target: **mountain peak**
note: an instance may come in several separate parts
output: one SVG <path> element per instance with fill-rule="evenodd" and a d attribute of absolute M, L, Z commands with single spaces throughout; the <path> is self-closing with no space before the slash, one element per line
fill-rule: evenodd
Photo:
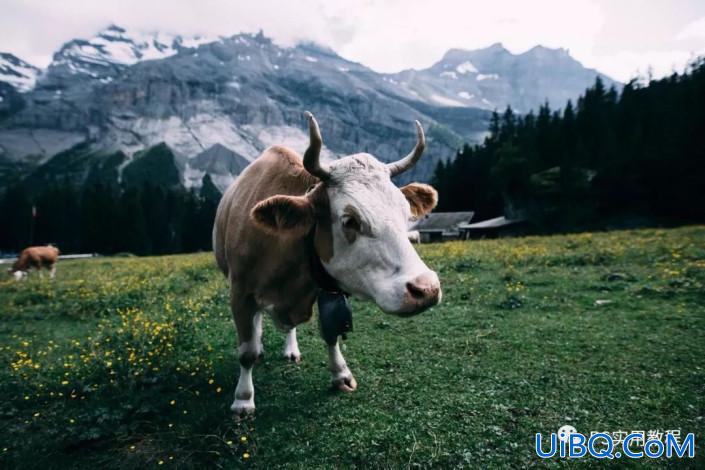
<path fill-rule="evenodd" d="M 101 31 L 100 30 L 99 34 L 105 32 L 112 32 L 124 34 L 128 31 L 124 28 L 120 26 L 113 23 L 112 23 L 109 25 Z"/>
<path fill-rule="evenodd" d="M 313 41 L 301 41 L 295 46 L 300 50 L 321 55 L 334 57 L 338 57 L 338 55 L 333 49 L 329 47 Z"/>
<path fill-rule="evenodd" d="M 503 45 L 501 42 L 496 42 L 485 48 L 473 49 L 467 49 L 453 48 L 448 50 L 441 59 L 441 62 L 454 62 L 466 60 L 480 54 L 489 54 L 493 55 L 504 54 L 511 54 Z"/>
<path fill-rule="evenodd" d="M 485 48 L 483 49 L 489 51 L 493 51 L 500 52 L 505 51 L 509 52 L 507 50 L 501 42 L 496 42 Z"/>
<path fill-rule="evenodd" d="M 242 32 L 229 36 L 227 39 L 246 46 L 259 45 L 269 45 L 274 43 L 271 38 L 265 35 L 262 29 L 257 32 Z"/>
<path fill-rule="evenodd" d="M 560 56 L 571 57 L 568 49 L 564 48 L 553 48 L 547 47 L 539 44 L 519 55 L 540 56 L 554 56 L 558 57 Z"/>
<path fill-rule="evenodd" d="M 254 40 L 259 43 L 266 44 L 270 44 L 272 43 L 272 39 L 265 35 L 263 29 L 259 29 L 258 32 L 252 35 Z"/>
<path fill-rule="evenodd" d="M 7 62 L 17 66 L 23 66 L 30 67 L 34 68 L 38 70 L 37 68 L 27 62 L 23 60 L 11 53 L 5 52 L 0 52 L 0 59 L 7 61 Z"/>

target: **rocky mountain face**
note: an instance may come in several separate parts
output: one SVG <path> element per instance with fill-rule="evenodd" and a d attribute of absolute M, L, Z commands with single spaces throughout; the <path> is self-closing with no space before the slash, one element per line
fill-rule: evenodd
<path fill-rule="evenodd" d="M 311 43 L 288 48 L 278 46 L 262 34 L 241 34 L 226 38 L 186 38 L 156 34 L 136 34 L 113 25 L 89 40 L 74 40 L 64 45 L 32 87 L 0 82 L 0 179 L 37 177 L 50 168 L 54 179 L 66 172 L 71 181 L 87 181 L 90 175 L 137 181 L 139 170 L 157 175 L 162 164 L 167 183 L 198 187 L 206 176 L 222 190 L 268 145 L 285 144 L 303 153 L 308 142 L 303 110 L 312 110 L 321 125 L 325 145 L 324 159 L 359 152 L 368 152 L 387 162 L 406 154 L 414 145 L 413 119 L 421 120 L 428 134 L 427 155 L 399 181 L 429 180 L 438 160 L 452 158 L 463 142 L 479 141 L 486 131 L 490 110 L 510 104 L 525 112 L 547 99 L 557 105 L 577 96 L 598 74 L 582 67 L 564 51 L 539 48 L 517 56 L 498 46 L 476 51 L 449 51 L 441 61 L 427 70 L 380 74 Z"/>

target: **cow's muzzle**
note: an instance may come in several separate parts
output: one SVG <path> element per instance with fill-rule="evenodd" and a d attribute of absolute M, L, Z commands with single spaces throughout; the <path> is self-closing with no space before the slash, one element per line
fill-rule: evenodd
<path fill-rule="evenodd" d="M 409 316 L 417 314 L 440 303 L 442 295 L 440 282 L 435 272 L 431 271 L 427 271 L 406 283 L 406 290 L 404 298 L 404 303 L 401 310 L 397 314 L 404 316 Z"/>

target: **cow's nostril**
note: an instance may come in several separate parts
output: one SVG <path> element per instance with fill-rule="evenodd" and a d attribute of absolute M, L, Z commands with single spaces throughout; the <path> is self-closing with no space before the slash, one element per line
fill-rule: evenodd
<path fill-rule="evenodd" d="M 410 282 L 406 283 L 406 287 L 412 298 L 417 299 L 422 299 L 425 297 L 425 293 L 423 289 L 417 286 Z"/>

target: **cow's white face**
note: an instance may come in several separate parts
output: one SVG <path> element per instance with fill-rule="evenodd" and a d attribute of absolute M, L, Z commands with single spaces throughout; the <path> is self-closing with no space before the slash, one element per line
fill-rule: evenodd
<path fill-rule="evenodd" d="M 330 208 L 330 232 L 332 236 L 332 256 L 328 259 L 322 258 L 323 266 L 345 291 L 357 296 L 372 299 L 384 312 L 409 315 L 417 313 L 438 303 L 441 297 L 440 283 L 436 274 L 425 265 L 408 239 L 407 232 L 413 217 L 429 212 L 436 204 L 437 194 L 430 186 L 415 184 L 406 187 L 401 190 L 392 183 L 387 167 L 369 154 L 357 154 L 337 161 L 330 166 L 331 179 L 325 184 Z"/>
<path fill-rule="evenodd" d="M 385 312 L 406 315 L 418 313 L 441 302 L 441 291 L 438 276 L 423 263 L 410 242 L 407 234 L 410 221 L 431 211 L 437 203 L 437 192 L 428 185 L 413 183 L 399 189 L 391 182 L 389 168 L 369 154 L 357 154 L 335 161 L 330 167 L 330 177 L 304 196 L 273 196 L 257 204 L 252 211 L 253 220 L 261 227 L 278 236 L 305 236 L 314 229 L 314 247 L 325 269 L 339 284 L 343 290 L 359 297 L 371 299 Z"/>

